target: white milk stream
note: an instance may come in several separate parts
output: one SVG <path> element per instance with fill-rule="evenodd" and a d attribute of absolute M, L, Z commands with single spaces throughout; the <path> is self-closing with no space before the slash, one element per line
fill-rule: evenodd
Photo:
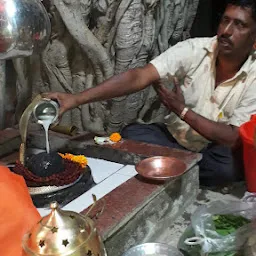
<path fill-rule="evenodd" d="M 55 117 L 56 116 L 50 115 L 42 115 L 38 116 L 38 123 L 39 123 L 44 127 L 46 139 L 46 152 L 49 154 L 50 153 L 49 138 L 48 134 L 49 128 L 53 121 Z"/>

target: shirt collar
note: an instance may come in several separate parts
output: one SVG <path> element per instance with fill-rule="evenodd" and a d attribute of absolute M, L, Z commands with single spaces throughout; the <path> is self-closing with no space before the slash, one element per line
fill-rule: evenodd
<path fill-rule="evenodd" d="M 205 50 L 210 54 L 214 54 L 217 50 L 217 36 L 214 36 L 211 40 L 210 39 L 204 47 Z"/>
<path fill-rule="evenodd" d="M 253 64 L 256 58 L 256 50 L 255 50 L 251 52 L 251 53 L 247 59 L 238 72 L 237 71 L 236 77 L 242 75 L 246 75 L 248 74 L 252 64 L 252 62 Z M 210 57 L 215 61 L 217 54 L 217 47 L 218 43 L 217 40 L 217 36 L 214 36 L 204 47 L 204 48 L 207 52 Z"/>

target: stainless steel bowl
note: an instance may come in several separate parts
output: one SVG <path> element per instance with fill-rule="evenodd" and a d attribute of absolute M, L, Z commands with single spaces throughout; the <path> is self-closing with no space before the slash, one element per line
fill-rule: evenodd
<path fill-rule="evenodd" d="M 166 245 L 168 244 L 156 243 L 145 243 L 143 244 L 138 245 L 134 247 L 133 247 L 123 254 L 122 256 L 183 256 L 183 254 L 176 248 L 172 246 Z"/>
<path fill-rule="evenodd" d="M 0 0 L 0 59 L 6 59 L 14 57 L 26 56 L 30 56 L 34 53 L 40 53 L 45 47 L 49 40 L 50 35 L 51 31 L 51 26 L 48 14 L 42 3 L 38 0 Z"/>
<path fill-rule="evenodd" d="M 53 123 L 58 119 L 59 111 L 59 106 L 57 102 L 49 99 L 43 99 L 37 103 L 33 110 L 34 117 L 37 119 L 38 123 L 43 124 L 43 121 L 47 120 L 52 122 Z"/>

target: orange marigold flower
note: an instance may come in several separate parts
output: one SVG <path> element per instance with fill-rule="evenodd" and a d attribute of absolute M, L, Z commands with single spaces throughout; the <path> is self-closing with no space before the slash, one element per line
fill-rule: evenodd
<path fill-rule="evenodd" d="M 88 163 L 87 158 L 83 155 L 75 155 L 68 153 L 63 154 L 59 153 L 59 154 L 62 158 L 70 160 L 79 164 L 80 164 L 81 167 L 84 168 L 86 167 Z"/>
<path fill-rule="evenodd" d="M 85 168 L 88 163 L 87 158 L 85 156 L 81 155 L 75 155 L 77 156 L 73 156 L 72 161 L 76 162 L 80 164 L 82 168 Z"/>
<path fill-rule="evenodd" d="M 58 154 L 63 158 L 65 158 L 65 154 L 59 153 Z"/>
<path fill-rule="evenodd" d="M 119 142 L 122 138 L 120 134 L 118 133 L 112 133 L 109 137 L 109 139 L 113 142 Z"/>
<path fill-rule="evenodd" d="M 65 158 L 72 161 L 72 159 L 74 155 L 70 154 L 71 153 L 66 153 L 65 156 Z"/>

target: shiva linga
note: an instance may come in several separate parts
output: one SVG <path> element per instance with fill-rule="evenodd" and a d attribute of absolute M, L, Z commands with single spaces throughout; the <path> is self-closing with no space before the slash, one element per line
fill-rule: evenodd
<path fill-rule="evenodd" d="M 82 193 L 91 188 L 94 184 L 90 169 L 87 163 L 86 157 L 82 155 L 73 155 L 69 153 L 61 153 L 50 150 L 48 134 L 49 127 L 57 120 L 59 107 L 56 102 L 48 99 L 45 99 L 39 94 L 28 106 L 22 114 L 19 124 L 19 129 L 22 141 L 19 152 L 19 158 L 12 170 L 15 173 L 23 176 L 28 187 L 29 192 L 32 197 L 34 204 L 38 207 L 44 207 L 54 200 L 58 201 L 60 204 L 64 204 L 64 199 L 70 201 L 75 198 L 70 198 L 70 194 L 80 193 L 78 196 Z M 43 126 L 45 131 L 46 151 L 42 150 L 31 154 L 27 148 L 27 138 L 28 124 L 31 117 L 34 117 L 37 123 Z M 74 193 L 74 185 L 83 182 L 83 189 L 77 189 Z"/>
<path fill-rule="evenodd" d="M 27 57 L 33 54 L 40 54 L 45 48 L 49 41 L 51 30 L 51 23 L 47 12 L 40 0 L 0 0 L 0 60 L 2 60 L 19 57 Z M 50 152 L 48 138 L 46 138 L 46 151 L 36 155 L 31 155 L 27 154 L 26 146 L 27 130 L 28 122 L 34 108 L 44 99 L 39 95 L 33 101 L 24 112 L 19 123 L 22 142 L 20 148 L 19 160 L 13 170 L 24 177 L 32 195 L 47 193 L 59 190 L 71 185 L 79 179 L 85 173 L 88 175 L 91 172 L 85 172 L 86 168 L 86 159 L 77 157 L 70 155 L 61 155 L 56 152 Z M 49 118 L 41 123 L 45 128 L 47 137 L 49 125 L 55 120 Z M 59 107 L 55 105 L 55 111 Z M 58 115 L 57 112 L 53 114 Z M 50 108 L 49 110 L 54 110 Z"/>

